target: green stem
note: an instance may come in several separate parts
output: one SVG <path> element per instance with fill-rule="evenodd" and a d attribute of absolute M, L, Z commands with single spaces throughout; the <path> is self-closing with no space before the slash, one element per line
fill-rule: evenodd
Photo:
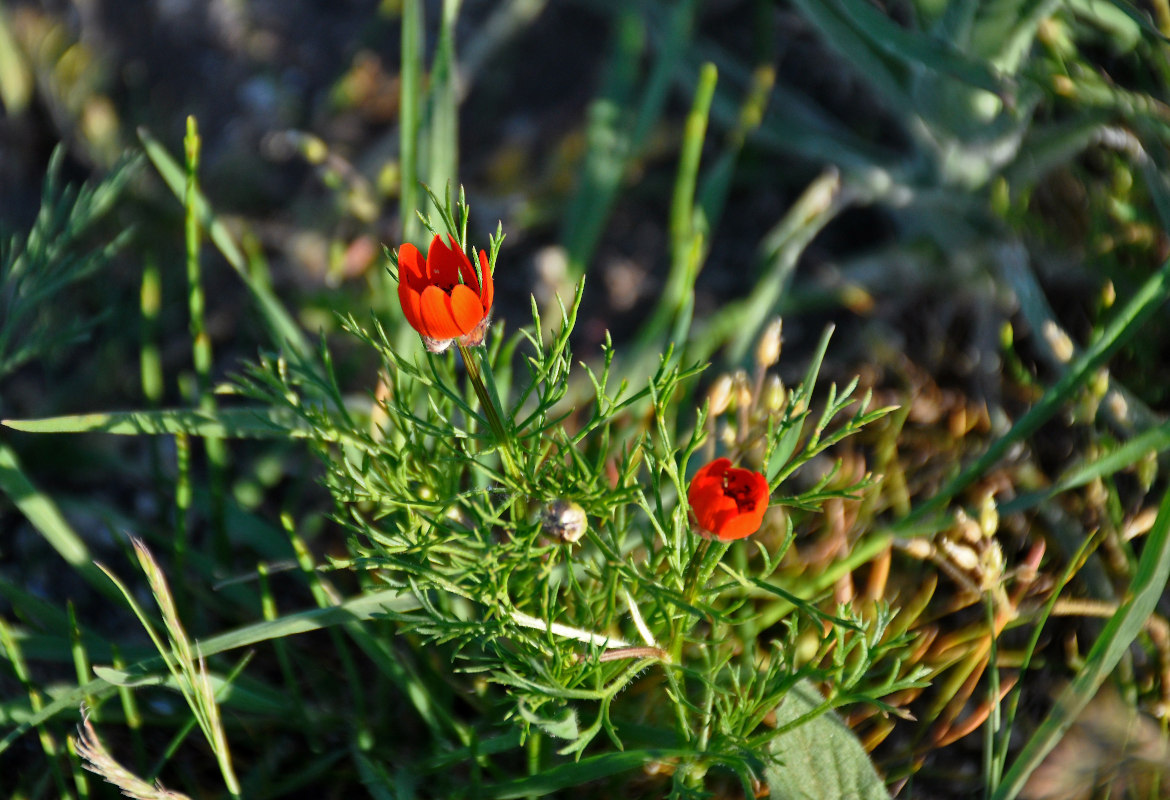
<path fill-rule="evenodd" d="M 688 605 L 692 603 L 697 592 L 698 586 L 698 578 L 700 567 L 706 556 L 711 546 L 711 539 L 704 538 L 692 556 L 687 568 L 686 576 L 684 580 L 684 599 Z"/>
<path fill-rule="evenodd" d="M 726 542 L 720 542 L 712 554 L 712 539 L 704 538 L 692 555 L 686 570 L 683 589 L 684 603 L 688 606 L 692 606 L 700 588 L 706 585 L 715 569 L 730 545 Z M 688 611 L 683 614 L 672 638 L 670 653 L 672 662 L 676 664 L 682 664 L 681 653 L 685 636 L 698 617 Z"/>
<path fill-rule="evenodd" d="M 519 481 L 522 476 L 513 448 L 513 441 L 510 433 L 504 423 L 498 399 L 488 390 L 477 358 L 468 347 L 458 343 L 458 348 L 463 359 L 470 381 L 482 407 L 497 444 L 505 472 L 509 478 Z"/>

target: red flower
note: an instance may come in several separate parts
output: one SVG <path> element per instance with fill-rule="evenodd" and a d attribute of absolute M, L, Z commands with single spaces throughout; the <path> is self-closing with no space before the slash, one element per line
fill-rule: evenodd
<path fill-rule="evenodd" d="M 745 538 L 758 530 L 768 507 L 770 494 L 767 480 L 761 473 L 746 469 L 732 467 L 729 458 L 720 458 L 702 467 L 692 479 L 688 492 L 688 500 L 698 527 L 722 541 Z"/>
<path fill-rule="evenodd" d="M 481 249 L 479 256 L 481 281 L 470 261 L 453 236 L 448 234 L 449 245 L 438 235 L 433 237 L 426 260 L 414 245 L 405 242 L 398 250 L 398 292 L 403 311 L 409 324 L 421 334 L 428 349 L 433 352 L 443 352 L 455 339 L 463 346 L 476 346 L 482 343 L 489 322 L 494 293 L 493 280 L 485 252 Z"/>

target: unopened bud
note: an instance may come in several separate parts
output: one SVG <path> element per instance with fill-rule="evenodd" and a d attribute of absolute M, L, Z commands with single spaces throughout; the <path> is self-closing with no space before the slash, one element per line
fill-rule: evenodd
<path fill-rule="evenodd" d="M 934 546 L 927 540 L 923 538 L 910 538 L 912 539 L 899 540 L 898 543 L 902 550 L 912 557 L 922 560 L 930 558 L 935 552 Z"/>
<path fill-rule="evenodd" d="M 982 535 L 986 538 L 990 539 L 994 537 L 999 527 L 999 517 L 997 505 L 993 495 L 989 491 L 984 497 L 980 510 L 979 525 Z"/>
<path fill-rule="evenodd" d="M 730 448 L 734 447 L 737 442 L 737 430 L 735 424 L 726 423 L 720 426 L 718 433 L 720 442 L 726 447 Z"/>
<path fill-rule="evenodd" d="M 756 362 L 760 367 L 765 369 L 777 363 L 781 354 L 782 344 L 782 321 L 781 317 L 776 317 L 766 327 L 758 342 L 756 350 Z"/>
<path fill-rule="evenodd" d="M 772 412 L 780 412 L 784 407 L 787 397 L 787 393 L 783 383 L 778 375 L 772 374 L 766 379 L 762 394 L 762 400 L 764 408 Z"/>
<path fill-rule="evenodd" d="M 731 376 L 727 374 L 721 374 L 712 385 L 708 393 L 709 413 L 712 417 L 716 417 L 724 413 L 730 405 L 733 382 Z"/>
<path fill-rule="evenodd" d="M 1043 331 L 1044 337 L 1052 349 L 1053 353 L 1058 360 L 1064 363 L 1069 363 L 1075 354 L 1075 347 L 1070 337 L 1052 320 L 1044 322 Z"/>
<path fill-rule="evenodd" d="M 1001 548 L 998 542 L 994 542 L 984 551 L 981 561 L 979 574 L 981 587 L 984 591 L 988 591 L 998 586 L 1003 579 L 1005 568 L 1005 559 Z"/>
<path fill-rule="evenodd" d="M 571 544 L 580 540 L 588 528 L 587 516 L 583 508 L 576 502 L 563 499 L 556 499 L 547 505 L 541 515 L 541 523 L 543 531 L 550 536 Z"/>
<path fill-rule="evenodd" d="M 736 394 L 736 400 L 737 408 L 742 409 L 746 409 L 750 407 L 752 402 L 752 387 L 746 372 L 739 368 L 734 375 L 734 379 Z"/>
<path fill-rule="evenodd" d="M 1108 280 L 1102 290 L 1101 297 L 1102 305 L 1107 309 L 1112 307 L 1116 300 L 1116 291 L 1113 282 Z"/>

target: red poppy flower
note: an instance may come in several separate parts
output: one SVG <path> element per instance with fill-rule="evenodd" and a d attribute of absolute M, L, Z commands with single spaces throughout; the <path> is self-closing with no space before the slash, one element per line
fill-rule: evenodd
<path fill-rule="evenodd" d="M 482 343 L 489 322 L 494 293 L 494 287 L 487 257 L 483 249 L 479 253 L 480 271 L 479 275 L 454 237 L 448 234 L 449 245 L 438 235 L 434 236 L 425 260 L 414 245 L 405 242 L 398 250 L 398 292 L 403 311 L 409 324 L 423 336 L 427 348 L 433 352 L 445 350 L 455 339 L 463 346 L 476 346 Z"/>
<path fill-rule="evenodd" d="M 732 467 L 729 458 L 720 458 L 702 467 L 692 479 L 688 492 L 688 500 L 698 527 L 722 541 L 745 538 L 758 530 L 768 507 L 770 494 L 767 480 L 761 473 L 746 469 Z"/>

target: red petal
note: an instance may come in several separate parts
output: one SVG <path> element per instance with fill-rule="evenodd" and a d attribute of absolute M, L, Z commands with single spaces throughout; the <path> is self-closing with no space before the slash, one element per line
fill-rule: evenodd
<path fill-rule="evenodd" d="M 421 294 L 421 304 L 420 313 L 422 324 L 418 329 L 420 333 L 430 338 L 439 340 L 456 338 L 462 334 L 454 320 L 449 305 L 449 296 L 438 287 L 433 285 L 427 287 Z"/>
<path fill-rule="evenodd" d="M 399 281 L 400 287 L 404 282 L 419 291 L 426 286 L 426 264 L 417 248 L 412 243 L 405 243 L 400 246 L 398 254 L 398 263 Z"/>
<path fill-rule="evenodd" d="M 459 247 L 458 242 L 449 234 L 447 234 L 454 252 L 458 258 L 458 267 L 461 278 L 461 282 L 471 288 L 478 297 L 480 294 L 480 283 L 475 271 L 471 263 L 463 249 Z"/>
<path fill-rule="evenodd" d="M 720 458 L 709 463 L 700 469 L 692 479 L 690 492 L 713 483 L 722 487 L 723 476 L 731 464 L 730 460 L 726 458 Z"/>
<path fill-rule="evenodd" d="M 401 305 L 404 315 L 409 324 L 417 331 L 424 334 L 421 307 L 421 297 L 420 293 L 403 280 L 401 271 L 398 287 L 398 292 Z"/>
<path fill-rule="evenodd" d="M 717 528 L 713 532 L 722 541 L 728 541 L 743 538 L 750 535 L 758 530 L 762 522 L 762 510 L 759 514 L 753 513 L 735 513 L 720 515 Z"/>
<path fill-rule="evenodd" d="M 426 266 L 426 275 L 428 283 L 437 286 L 445 277 L 454 277 L 450 274 L 452 262 L 447 244 L 443 241 L 442 237 L 436 234 L 433 237 L 428 250 Z"/>
<path fill-rule="evenodd" d="M 449 309 L 452 317 L 459 330 L 460 335 L 466 334 L 475 328 L 484 316 L 484 309 L 480 299 L 476 292 L 466 285 L 456 285 L 452 291 L 449 300 Z"/>
<path fill-rule="evenodd" d="M 482 250 L 479 251 L 479 262 L 481 267 L 482 281 L 482 290 L 480 294 L 485 313 L 490 312 L 494 298 L 494 278 L 490 271 L 490 267 L 486 253 Z"/>
<path fill-rule="evenodd" d="M 451 243 L 450 247 L 437 234 L 432 240 L 428 254 L 427 264 L 428 282 L 448 292 L 456 285 L 461 282 L 460 277 L 463 271 L 463 264 L 468 263 L 466 255 L 462 253 L 453 237 L 449 237 Z"/>
<path fill-rule="evenodd" d="M 719 458 L 702 467 L 695 475 L 688 489 L 688 499 L 699 526 L 723 541 L 744 538 L 758 530 L 768 507 L 769 490 L 766 478 L 753 470 L 733 468 L 729 459 Z"/>
<path fill-rule="evenodd" d="M 696 491 L 693 485 L 688 497 L 697 522 L 703 529 L 718 535 L 727 516 L 733 516 L 739 512 L 734 499 L 724 495 L 721 485 L 713 484 L 700 487 Z"/>

